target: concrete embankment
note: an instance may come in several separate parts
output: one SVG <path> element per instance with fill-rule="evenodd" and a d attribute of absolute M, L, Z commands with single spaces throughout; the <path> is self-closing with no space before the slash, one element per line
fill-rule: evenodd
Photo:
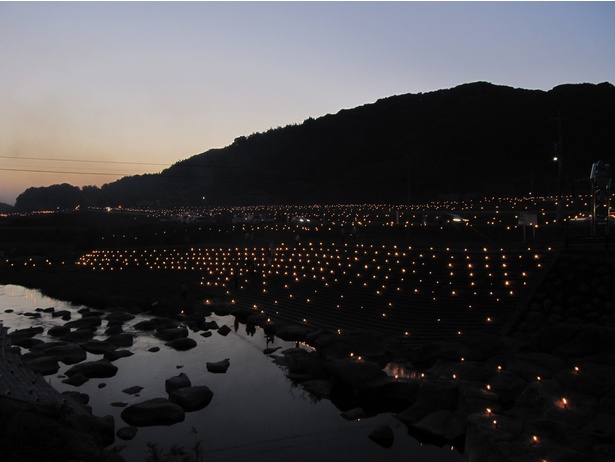
<path fill-rule="evenodd" d="M 0 440 L 3 460 L 21 462 L 79 460 L 98 462 L 119 462 L 124 460 L 115 453 L 104 449 L 115 441 L 113 418 L 100 418 L 93 415 L 69 396 L 59 393 L 46 382 L 43 377 L 35 373 L 22 362 L 20 355 L 11 349 L 11 342 L 7 334 L 7 329 L 0 324 Z"/>

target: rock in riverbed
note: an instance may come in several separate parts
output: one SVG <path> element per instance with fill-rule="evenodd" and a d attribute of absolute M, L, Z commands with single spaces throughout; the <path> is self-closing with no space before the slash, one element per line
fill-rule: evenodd
<path fill-rule="evenodd" d="M 197 346 L 197 342 L 194 339 L 186 337 L 187 338 L 181 338 L 170 341 L 164 344 L 178 351 L 185 351 L 193 348 Z"/>
<path fill-rule="evenodd" d="M 225 373 L 229 367 L 230 365 L 230 359 L 226 359 L 218 362 L 207 362 L 206 365 L 208 371 L 214 373 Z"/>
<path fill-rule="evenodd" d="M 173 390 L 189 387 L 191 386 L 191 382 L 187 375 L 183 372 L 178 375 L 170 378 L 165 381 L 165 389 L 168 393 Z"/>
<path fill-rule="evenodd" d="M 185 413 L 182 407 L 164 398 L 156 398 L 132 405 L 124 409 L 121 414 L 122 419 L 131 426 L 140 427 L 146 426 L 171 425 L 183 421 L 185 417 Z"/>
<path fill-rule="evenodd" d="M 69 377 L 79 373 L 88 378 L 106 378 L 115 376 L 118 370 L 117 366 L 113 365 L 110 361 L 103 359 L 98 361 L 94 361 L 78 364 L 67 370 L 65 374 Z"/>
<path fill-rule="evenodd" d="M 187 412 L 199 410 L 205 407 L 210 403 L 214 393 L 206 386 L 191 386 L 193 387 L 188 387 L 176 389 L 169 392 L 169 397 L 170 401 L 179 405 Z"/>

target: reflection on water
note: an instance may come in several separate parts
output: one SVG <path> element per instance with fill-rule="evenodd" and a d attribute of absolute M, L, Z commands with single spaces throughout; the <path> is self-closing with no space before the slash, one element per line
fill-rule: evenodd
<path fill-rule="evenodd" d="M 415 370 L 407 367 L 403 364 L 395 363 L 389 363 L 385 366 L 384 370 L 388 375 L 397 379 L 415 379 L 419 378 L 421 374 Z"/>
<path fill-rule="evenodd" d="M 113 362 L 119 369 L 115 377 L 103 379 L 91 379 L 78 388 L 62 383 L 63 375 L 69 366 L 62 365 L 58 374 L 45 377 L 59 391 L 77 391 L 88 394 L 94 415 L 113 415 L 117 429 L 126 425 L 120 416 L 123 406 L 158 397 L 166 397 L 165 380 L 182 372 L 188 375 L 193 385 L 206 385 L 215 393 L 210 404 L 200 411 L 188 412 L 184 421 L 174 426 L 141 427 L 135 438 L 127 443 L 116 438 L 116 444 L 126 446 L 121 453 L 129 462 L 145 460 L 148 443 L 155 442 L 163 451 L 175 444 L 190 452 L 197 444 L 206 461 L 261 460 L 325 461 L 336 460 L 371 461 L 375 460 L 400 461 L 459 461 L 462 457 L 455 451 L 420 443 L 407 434 L 406 427 L 390 414 L 382 414 L 358 421 L 347 421 L 340 416 L 340 411 L 330 401 L 317 399 L 287 379 L 283 370 L 262 352 L 267 347 L 295 348 L 294 344 L 266 337 L 260 328 L 240 326 L 226 337 L 213 332 L 208 339 L 191 330 L 188 335 L 197 342 L 197 347 L 183 352 L 174 351 L 150 333 L 134 330 L 135 324 L 150 317 L 139 314 L 135 319 L 124 323 L 124 331 L 135 334 L 134 345 L 128 348 L 135 354 Z M 39 310 L 40 318 L 33 318 L 25 313 L 37 313 L 36 309 L 53 307 L 57 310 L 70 310 L 74 319 L 79 318 L 78 310 L 83 308 L 48 298 L 35 291 L 12 285 L 0 286 L 0 320 L 12 330 L 38 325 L 48 328 L 65 322 Z M 396 440 L 391 448 L 382 448 L 368 438 L 370 432 L 382 424 L 391 425 Z M 230 358 L 230 367 L 224 375 L 207 372 L 206 362 L 216 362 Z M 207 319 L 234 328 L 234 317 L 214 316 Z M 403 377 L 411 372 L 402 370 L 402 365 L 391 365 L 388 374 Z M 129 395 L 121 391 L 136 385 L 144 388 L 138 395 Z M 96 339 L 104 340 L 105 321 L 96 333 Z M 57 341 L 43 333 L 37 337 L 46 341 Z M 102 357 L 88 353 L 88 360 L 96 360 Z M 148 351 L 153 347 L 160 347 L 158 352 Z"/>

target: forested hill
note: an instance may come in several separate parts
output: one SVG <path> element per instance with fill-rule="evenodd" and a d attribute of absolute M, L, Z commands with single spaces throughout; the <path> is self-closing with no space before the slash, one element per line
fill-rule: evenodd
<path fill-rule="evenodd" d="M 356 203 L 403 203 L 441 197 L 461 197 L 476 194 L 539 194 L 556 192 L 558 185 L 558 166 L 552 159 L 557 153 L 562 161 L 566 192 L 587 190 L 587 179 L 592 163 L 598 160 L 612 161 L 615 150 L 615 87 L 610 83 L 561 85 L 549 91 L 519 89 L 479 82 L 433 92 L 393 96 L 366 105 L 280 128 L 237 138 L 229 147 L 211 150 L 179 162 L 160 173 L 127 177 L 101 187 L 72 188 L 68 185 L 29 189 L 19 196 L 16 206 L 20 209 L 48 208 L 56 190 L 64 197 L 86 205 L 186 205 Z"/>

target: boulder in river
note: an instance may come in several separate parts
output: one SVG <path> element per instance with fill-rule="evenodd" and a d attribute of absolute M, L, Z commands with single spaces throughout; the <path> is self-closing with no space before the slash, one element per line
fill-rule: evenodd
<path fill-rule="evenodd" d="M 122 440 L 126 441 L 131 440 L 135 437 L 138 430 L 138 428 L 133 426 L 127 426 L 119 429 L 116 433 L 117 436 Z"/>
<path fill-rule="evenodd" d="M 179 405 L 187 412 L 199 410 L 205 407 L 210 403 L 214 393 L 206 386 L 192 386 L 183 388 L 176 389 L 169 392 L 169 397 L 170 401 Z"/>
<path fill-rule="evenodd" d="M 20 338 L 30 338 L 34 336 L 43 332 L 45 328 L 41 327 L 28 327 L 30 328 L 18 329 L 13 331 L 8 334 L 8 337 L 12 339 L 13 343 L 16 340 Z"/>
<path fill-rule="evenodd" d="M 157 331 L 155 334 L 156 337 L 162 340 L 167 341 L 175 340 L 180 338 L 184 338 L 188 336 L 188 330 L 183 327 L 176 327 Z"/>
<path fill-rule="evenodd" d="M 49 329 L 47 333 L 51 336 L 54 337 L 61 337 L 68 334 L 70 331 L 70 327 L 64 326 L 54 326 Z"/>
<path fill-rule="evenodd" d="M 181 388 L 189 387 L 191 386 L 191 382 L 187 375 L 183 372 L 178 375 L 170 378 L 165 381 L 165 389 L 168 393 L 173 390 Z"/>
<path fill-rule="evenodd" d="M 380 425 L 373 430 L 369 435 L 369 438 L 381 446 L 385 448 L 389 448 L 393 445 L 394 439 L 394 435 L 392 430 L 389 425 Z"/>
<path fill-rule="evenodd" d="M 61 337 L 61 341 L 72 342 L 78 342 L 76 343 L 84 342 L 93 338 L 94 336 L 94 331 L 90 328 L 79 328 Z"/>
<path fill-rule="evenodd" d="M 65 343 L 67 344 L 53 346 L 45 350 L 45 353 L 50 356 L 67 365 L 75 364 L 79 363 L 87 358 L 87 354 L 85 350 L 75 343 Z"/>
<path fill-rule="evenodd" d="M 107 338 L 107 342 L 118 347 L 127 347 L 133 345 L 133 338 L 132 334 L 128 333 L 118 333 Z"/>
<path fill-rule="evenodd" d="M 70 319 L 71 315 L 71 312 L 68 310 L 57 310 L 52 313 L 52 317 L 54 318 L 58 317 L 62 318 L 66 318 Z"/>
<path fill-rule="evenodd" d="M 133 355 L 133 352 L 132 352 L 128 350 L 113 350 L 104 353 L 104 358 L 110 361 L 114 361 L 121 358 L 128 357 Z"/>
<path fill-rule="evenodd" d="M 303 326 L 297 325 L 288 325 L 277 329 L 276 336 L 283 340 L 287 341 L 291 341 L 298 342 L 305 341 L 308 334 L 309 334 L 309 330 Z"/>
<path fill-rule="evenodd" d="M 155 330 L 157 326 L 156 322 L 152 320 L 144 320 L 135 324 L 134 327 L 136 330 L 145 331 Z"/>
<path fill-rule="evenodd" d="M 91 378 L 106 378 L 115 376 L 117 372 L 118 368 L 105 358 L 100 360 L 81 363 L 74 366 L 67 370 L 65 374 L 70 377 L 76 374 L 82 374 L 86 377 Z"/>
<path fill-rule="evenodd" d="M 131 395 L 136 394 L 140 392 L 143 388 L 144 387 L 138 386 L 133 386 L 122 390 L 122 392 Z"/>
<path fill-rule="evenodd" d="M 62 384 L 63 383 L 74 386 L 80 386 L 87 382 L 90 379 L 84 375 L 80 373 L 78 373 L 71 376 L 64 380 L 62 380 Z"/>
<path fill-rule="evenodd" d="M 228 335 L 231 331 L 231 329 L 229 326 L 225 325 L 224 325 L 217 330 L 217 331 L 220 335 L 224 336 Z"/>
<path fill-rule="evenodd" d="M 228 359 L 224 359 L 224 360 L 217 362 L 207 362 L 206 365 L 208 371 L 214 373 L 225 373 L 229 367 L 230 365 L 230 360 Z"/>
<path fill-rule="evenodd" d="M 185 351 L 193 348 L 197 346 L 197 342 L 193 339 L 188 337 L 184 337 L 186 338 L 181 338 L 170 341 L 164 344 L 178 351 Z"/>
<path fill-rule="evenodd" d="M 123 333 L 123 326 L 121 325 L 111 325 L 104 331 L 105 335 L 110 336 L 118 334 Z"/>
<path fill-rule="evenodd" d="M 181 406 L 171 402 L 167 399 L 163 398 L 156 398 L 145 401 L 126 407 L 121 414 L 122 419 L 131 426 L 139 427 L 163 425 L 171 425 L 183 421 L 185 417 L 185 412 Z"/>
<path fill-rule="evenodd" d="M 135 318 L 135 315 L 121 311 L 116 311 L 109 313 L 105 318 L 106 320 L 111 321 L 120 321 L 122 322 L 129 321 Z"/>
<path fill-rule="evenodd" d="M 117 349 L 117 347 L 108 342 L 92 339 L 86 342 L 85 342 L 80 345 L 83 349 L 89 353 L 97 355 L 101 355 L 109 351 Z"/>
<path fill-rule="evenodd" d="M 72 328 L 78 329 L 83 328 L 96 328 L 102 324 L 102 320 L 97 316 L 90 316 L 67 322 L 65 326 Z"/>
<path fill-rule="evenodd" d="M 215 320 L 211 320 L 213 321 L 207 321 L 202 323 L 200 327 L 204 330 L 216 330 L 220 327 Z"/>

